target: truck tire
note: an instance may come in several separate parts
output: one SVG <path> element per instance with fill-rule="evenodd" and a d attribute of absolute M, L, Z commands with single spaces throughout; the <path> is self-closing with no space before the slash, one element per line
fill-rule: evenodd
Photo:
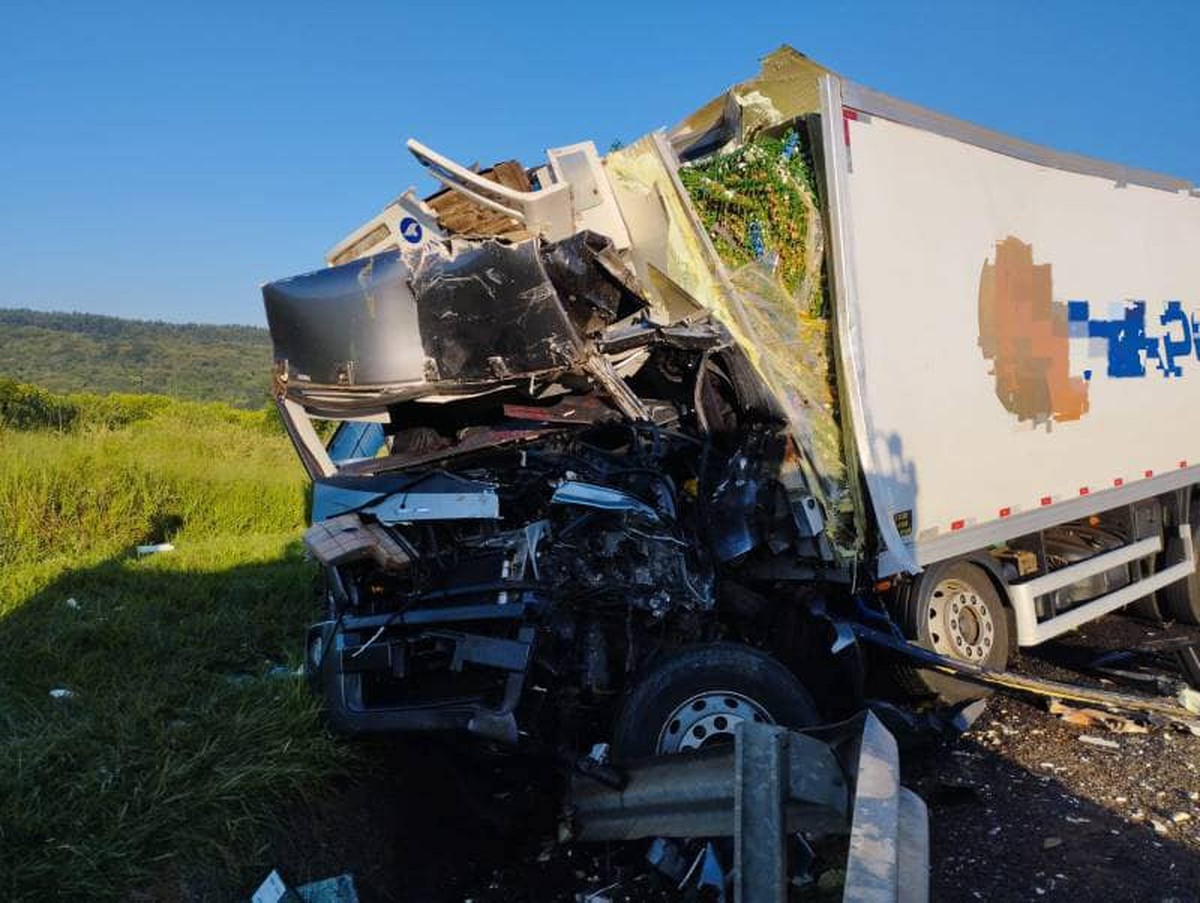
<path fill-rule="evenodd" d="M 1010 650 L 1009 613 L 989 575 L 982 567 L 968 562 L 958 561 L 935 564 L 926 569 L 908 593 L 902 614 L 906 634 L 925 648 L 963 662 L 998 669 L 1006 668 Z M 898 676 L 904 689 L 922 695 L 934 695 L 945 703 L 952 704 L 989 695 L 986 688 L 934 671 L 904 667 Z"/>
<path fill-rule="evenodd" d="M 1190 625 L 1200 625 L 1200 569 L 1193 571 L 1188 577 L 1160 589 L 1159 594 L 1163 617 Z M 1183 541 L 1176 536 L 1168 540 L 1165 552 L 1165 565 L 1169 567 L 1184 559 Z M 1200 552 L 1200 508 L 1193 506 L 1191 518 L 1193 548 Z"/>
<path fill-rule="evenodd" d="M 760 650 L 734 643 L 716 643 L 682 648 L 657 663 L 636 683 L 619 712 L 613 732 L 612 758 L 618 762 L 683 752 L 732 741 L 735 724 L 748 720 L 798 727 L 814 726 L 819 721 L 818 711 L 808 691 L 783 664 Z"/>

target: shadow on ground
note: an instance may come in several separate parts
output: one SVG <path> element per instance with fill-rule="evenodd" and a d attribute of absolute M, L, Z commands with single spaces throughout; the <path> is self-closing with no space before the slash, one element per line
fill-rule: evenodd
<path fill-rule="evenodd" d="M 314 616 L 312 573 L 282 536 L 236 538 L 150 560 L 122 556 L 62 574 L 21 601 L 19 572 L 5 571 L 4 597 L 20 601 L 0 617 L 0 899 L 227 900 L 262 870 L 261 842 L 281 804 L 322 787 L 343 759 L 341 748 L 321 729 L 312 698 L 289 672 L 298 662 L 304 626 Z"/>
<path fill-rule="evenodd" d="M 186 555 L 156 563 L 119 559 L 63 575 L 0 620 L 0 898 L 15 899 L 243 900 L 272 866 L 296 883 L 353 872 L 364 901 L 566 901 L 593 893 L 612 900 L 685 899 L 643 865 L 646 845 L 556 846 L 558 775 L 543 761 L 482 755 L 465 737 L 348 743 L 332 740 L 319 726 L 302 681 L 278 675 L 280 665 L 294 665 L 313 607 L 312 574 L 294 553 L 214 571 L 191 566 Z M 1118 751 L 1081 745 L 1079 733 L 1027 703 L 996 698 L 970 735 L 905 753 L 905 780 L 931 803 L 934 901 L 1100 900 L 1197 901 L 1200 882 L 1200 812 L 1186 794 L 1200 791 L 1200 739 L 1159 730 L 1142 737 L 1119 737 Z M 71 691 L 70 700 L 51 699 L 55 687 Z M 1164 834 L 1151 827 L 1151 819 L 1170 822 Z"/>

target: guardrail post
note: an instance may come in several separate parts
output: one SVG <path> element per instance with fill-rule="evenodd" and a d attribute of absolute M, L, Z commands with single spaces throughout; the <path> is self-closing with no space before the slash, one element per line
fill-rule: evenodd
<path fill-rule="evenodd" d="M 747 722 L 736 727 L 734 812 L 735 860 L 733 878 L 735 903 L 785 903 L 787 886 L 786 869 L 787 858 L 785 830 L 784 795 L 788 787 L 787 762 L 788 733 L 784 728 Z"/>

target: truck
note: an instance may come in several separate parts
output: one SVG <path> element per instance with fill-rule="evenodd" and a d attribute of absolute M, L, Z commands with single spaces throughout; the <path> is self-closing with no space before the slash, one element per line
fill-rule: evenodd
<path fill-rule="evenodd" d="M 332 725 L 350 733 L 462 731 L 494 743 L 580 753 L 602 747 L 615 763 L 727 744 L 745 721 L 804 728 L 860 710 L 869 686 L 961 702 L 979 691 L 931 661 L 1002 673 L 1017 648 L 1037 645 L 1120 608 L 1189 626 L 1200 623 L 1196 546 L 1200 510 L 1200 193 L 1187 181 L 1041 147 L 877 93 L 784 46 L 763 59 L 760 74 L 731 88 L 677 124 L 601 154 L 590 141 L 549 149 L 545 164 L 468 168 L 412 139 L 407 147 L 443 188 L 422 199 L 411 189 L 329 251 L 327 267 L 262 288 L 275 354 L 274 399 L 313 485 L 306 548 L 324 572 L 323 617 L 307 632 L 306 666 Z M 882 656 L 861 639 L 874 631 L 927 654 L 915 664 Z M 1200 658 L 1192 646 L 1178 652 L 1183 675 L 1200 687 Z"/>

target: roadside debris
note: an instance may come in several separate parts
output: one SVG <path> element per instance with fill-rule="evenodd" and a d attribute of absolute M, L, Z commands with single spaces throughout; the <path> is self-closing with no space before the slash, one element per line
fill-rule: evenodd
<path fill-rule="evenodd" d="M 276 869 L 272 871 L 251 897 L 251 903 L 359 903 L 352 874 L 344 874 L 291 888 Z"/>
<path fill-rule="evenodd" d="M 1114 741 L 1089 735 L 1079 735 L 1078 740 L 1083 743 L 1108 749 L 1120 749 L 1120 744 Z"/>
<path fill-rule="evenodd" d="M 1093 708 L 1077 708 L 1068 706 L 1055 699 L 1049 699 L 1048 712 L 1067 723 L 1083 727 L 1100 726 L 1116 733 L 1146 733 L 1150 730 L 1146 725 L 1126 716 Z"/>
<path fill-rule="evenodd" d="M 172 543 L 166 542 L 161 543 L 147 544 L 136 546 L 136 552 L 139 557 L 144 557 L 150 555 L 175 551 L 175 547 Z"/>
<path fill-rule="evenodd" d="M 76 694 L 72 690 L 65 688 L 54 688 L 49 691 L 49 694 L 52 698 L 61 700 L 73 698 Z"/>

